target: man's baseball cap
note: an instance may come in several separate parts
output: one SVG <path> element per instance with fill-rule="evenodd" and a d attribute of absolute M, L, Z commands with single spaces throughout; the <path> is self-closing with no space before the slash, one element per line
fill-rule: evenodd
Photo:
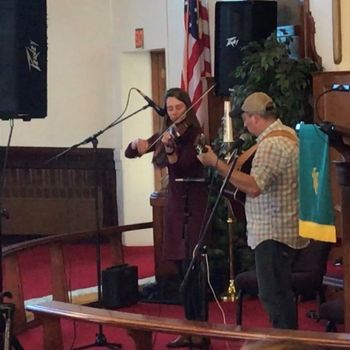
<path fill-rule="evenodd" d="M 270 96 L 269 97 L 266 93 L 260 92 L 255 92 L 250 95 L 245 99 L 243 104 L 241 108 L 243 112 L 252 113 L 264 114 L 266 112 L 270 111 L 275 110 L 275 105 L 273 101 Z"/>

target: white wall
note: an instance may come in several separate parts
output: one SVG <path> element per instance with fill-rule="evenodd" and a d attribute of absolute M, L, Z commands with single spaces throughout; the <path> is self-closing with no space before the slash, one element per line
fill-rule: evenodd
<path fill-rule="evenodd" d="M 180 86 L 181 78 L 181 73 L 183 62 L 184 29 L 183 14 L 184 9 L 182 0 L 167 0 L 167 36 L 168 38 L 166 55 L 167 75 L 167 86 L 169 87 Z"/>
<path fill-rule="evenodd" d="M 118 114 L 125 106 L 129 89 L 135 87 L 141 90 L 147 95 L 151 95 L 151 79 L 150 50 L 165 49 L 167 55 L 167 2 L 163 0 L 135 1 L 124 0 L 117 0 L 112 2 L 113 26 L 113 58 L 114 72 L 113 77 L 117 87 L 115 96 L 118 101 L 114 106 Z M 117 167 L 119 223 L 124 224 L 152 221 L 152 210 L 149 200 L 151 194 L 154 190 L 154 183 L 153 166 L 151 162 L 151 154 L 132 160 L 124 158 L 124 151 L 129 142 L 136 138 L 149 138 L 152 134 L 152 111 L 148 109 L 132 117 L 121 124 L 121 137 L 116 144 L 115 156 Z M 122 237 L 125 245 L 149 245 L 153 243 L 152 229 L 134 232 L 129 232 Z M 128 113 L 132 112 L 145 105 L 145 100 L 133 90 L 131 97 Z M 134 36 L 136 28 L 144 28 L 144 49 L 135 49 Z M 171 0 L 180 4 L 179 0 Z"/>
<path fill-rule="evenodd" d="M 125 149 L 131 140 L 139 137 L 146 139 L 151 136 L 153 132 L 152 123 L 152 112 L 150 108 L 139 113 L 122 123 L 122 147 L 120 153 L 121 171 L 117 173 L 118 182 L 122 184 L 122 187 L 118 193 L 119 221 L 120 224 L 129 224 L 152 221 L 152 212 L 149 200 L 150 195 L 154 190 L 154 172 L 151 163 L 151 153 L 136 159 L 126 159 L 123 154 Z M 120 81 L 125 88 L 122 92 L 122 100 L 126 101 L 128 92 L 126 87 L 136 87 L 144 91 L 150 91 L 151 79 L 150 70 L 144 68 L 150 66 L 150 55 L 146 52 L 141 52 L 137 53 L 127 53 L 121 54 L 121 77 Z M 153 231 L 149 229 L 135 232 L 129 232 L 123 236 L 125 245 L 151 245 L 153 242 Z M 137 110 L 147 104 L 137 92 L 132 90 L 128 112 L 132 112 Z"/>
<path fill-rule="evenodd" d="M 316 48 L 318 53 L 322 58 L 322 63 L 326 70 L 335 70 L 336 68 L 333 62 L 332 53 L 332 3 L 331 5 L 332 0 L 310 0 L 310 8 L 311 12 L 314 17 L 315 21 L 316 33 L 315 32 Z"/>
<path fill-rule="evenodd" d="M 310 10 L 315 20 L 316 32 L 316 48 L 318 53 L 322 58 L 322 63 L 325 70 L 330 71 L 350 70 L 350 43 L 348 38 L 350 37 L 350 24 L 349 20 L 350 12 L 350 0 L 341 0 L 342 22 L 342 46 L 343 56 L 341 64 L 336 65 L 333 60 L 333 50 L 332 27 L 332 0 L 310 0 Z"/>
<path fill-rule="evenodd" d="M 346 0 L 342 0 L 341 2 L 342 10 L 342 37 L 343 55 L 343 59 L 340 65 L 339 70 L 350 70 L 350 39 L 349 41 L 350 35 L 350 1 Z"/>
<path fill-rule="evenodd" d="M 29 122 L 16 121 L 12 145 L 29 146 L 70 146 L 84 139 L 105 126 L 112 118 L 112 108 L 113 86 L 111 70 L 111 21 L 110 0 L 59 0 L 47 0 L 48 12 L 48 116 L 44 119 L 34 119 Z M 101 147 L 113 147 L 113 138 L 110 132 L 99 139 Z M 2 145 L 6 142 L 8 131 L 8 123 L 2 122 L 0 126 L 0 141 Z"/>

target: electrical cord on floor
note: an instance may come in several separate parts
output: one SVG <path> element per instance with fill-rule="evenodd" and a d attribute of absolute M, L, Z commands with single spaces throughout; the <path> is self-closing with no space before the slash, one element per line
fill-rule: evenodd
<path fill-rule="evenodd" d="M 223 321 L 223 324 L 227 325 L 226 316 L 224 311 L 221 305 L 220 306 L 220 302 L 217 297 L 214 289 L 211 283 L 210 276 L 209 262 L 208 255 L 206 254 L 204 254 L 205 260 L 205 264 L 207 272 L 207 282 L 215 301 L 221 313 Z M 225 342 L 226 348 L 229 350 L 230 350 L 230 346 L 228 342 L 226 340 Z"/>

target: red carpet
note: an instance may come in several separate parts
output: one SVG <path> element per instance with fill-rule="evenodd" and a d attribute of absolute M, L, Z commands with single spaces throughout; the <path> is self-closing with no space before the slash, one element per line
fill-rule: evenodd
<path fill-rule="evenodd" d="M 49 276 L 49 255 L 43 248 L 35 248 L 32 252 L 21 254 L 21 266 L 25 266 L 21 272 L 25 281 L 25 299 L 44 296 L 50 294 L 50 283 L 44 276 Z M 76 245 L 68 245 L 64 255 L 69 263 L 67 271 L 72 289 L 90 287 L 96 284 L 95 246 L 92 244 Z M 62 321 L 65 349 L 69 349 L 87 344 L 94 343 L 96 334 L 99 326 L 85 323 L 74 324 L 69 321 Z M 154 275 L 153 247 L 125 247 L 125 261 L 130 264 L 138 266 L 139 278 L 148 277 Z M 183 319 L 183 310 L 181 306 L 173 305 L 139 303 L 134 306 L 118 309 L 122 311 L 149 315 Z M 264 328 L 269 327 L 268 319 L 258 299 L 251 299 L 244 302 L 243 324 L 247 327 L 255 327 Z M 306 317 L 307 311 L 316 309 L 315 300 L 299 303 L 299 328 L 303 330 L 312 330 L 323 331 L 325 327 L 325 321 L 317 322 Z M 27 331 L 18 337 L 25 350 L 37 350 L 43 348 L 42 339 L 42 328 L 38 327 Z M 133 343 L 124 330 L 120 330 L 116 328 L 104 327 L 103 331 L 109 342 L 117 342 L 122 344 L 124 349 L 133 349 Z M 158 333 L 154 338 L 154 350 L 166 349 L 166 343 L 175 337 L 174 335 Z M 226 315 L 226 323 L 234 325 L 235 313 L 235 303 L 221 303 Z M 228 348 L 225 342 L 213 340 L 212 350 L 236 350 L 240 348 L 240 342 L 230 343 Z M 216 304 L 213 301 L 210 305 L 209 322 L 223 323 L 222 316 Z M 110 266 L 109 250 L 105 244 L 101 246 L 102 259 L 101 264 L 103 268 Z M 100 349 L 105 347 L 93 347 Z"/>
<path fill-rule="evenodd" d="M 50 262 L 49 251 L 43 247 L 39 247 L 20 253 L 19 257 L 23 282 L 23 291 L 25 300 L 40 297 L 51 294 L 51 281 L 45 276 L 50 276 Z M 71 244 L 65 246 L 64 253 L 67 266 L 66 271 L 70 286 L 72 290 L 96 286 L 97 277 L 96 266 L 96 248 L 94 244 Z M 124 247 L 125 262 L 129 264 L 138 266 L 138 275 L 140 279 L 154 275 L 154 252 L 153 247 Z M 110 250 L 107 244 L 101 244 L 101 268 L 111 267 L 111 261 Z"/>

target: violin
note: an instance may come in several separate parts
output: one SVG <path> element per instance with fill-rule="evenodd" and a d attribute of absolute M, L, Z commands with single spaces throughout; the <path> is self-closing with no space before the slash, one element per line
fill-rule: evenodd
<path fill-rule="evenodd" d="M 193 108 L 212 90 L 213 90 L 216 84 L 214 84 L 204 92 L 191 106 L 187 108 L 181 116 L 161 133 L 158 138 L 154 140 L 149 146 L 147 151 L 153 148 L 162 138 L 165 133 L 168 132 L 173 135 L 175 139 L 179 139 L 181 137 L 185 134 L 189 127 L 199 122 L 196 117 L 195 121 L 190 119 L 193 117 L 188 118 L 188 115 L 195 116 L 195 113 L 192 113 Z"/>
<path fill-rule="evenodd" d="M 193 127 L 193 123 L 190 119 L 189 121 L 190 118 L 187 118 L 177 123 L 176 122 L 174 123 L 167 129 L 169 133 L 173 138 L 175 142 L 178 142 L 181 138 L 187 131 L 192 125 Z"/>

